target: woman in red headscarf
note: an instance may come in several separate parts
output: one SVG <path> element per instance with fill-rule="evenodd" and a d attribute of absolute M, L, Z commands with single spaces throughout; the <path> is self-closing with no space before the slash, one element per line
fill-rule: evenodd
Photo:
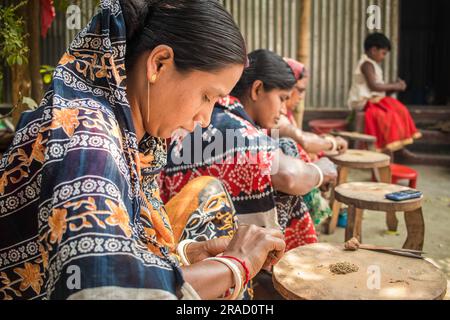
<path fill-rule="evenodd" d="M 347 150 L 347 142 L 343 139 L 330 136 L 320 136 L 315 134 L 302 131 L 299 127 L 294 116 L 294 111 L 304 100 L 305 95 L 308 82 L 308 74 L 307 70 L 303 64 L 293 59 L 285 58 L 285 60 L 291 69 L 296 79 L 296 83 L 289 99 L 286 103 L 286 115 L 281 117 L 278 128 L 280 138 L 287 137 L 293 140 L 281 139 L 281 147 L 284 153 L 290 156 L 297 157 L 308 163 L 310 163 L 318 158 L 323 157 L 324 152 L 335 151 L 342 153 Z M 327 201 L 323 198 L 319 189 L 315 188 L 303 197 L 309 210 L 314 223 L 316 226 L 325 221 L 332 214 Z M 296 141 L 296 146 L 291 142 Z"/>

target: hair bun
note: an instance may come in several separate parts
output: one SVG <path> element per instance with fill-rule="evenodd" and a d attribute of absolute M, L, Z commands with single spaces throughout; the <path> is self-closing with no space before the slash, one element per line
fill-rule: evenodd
<path fill-rule="evenodd" d="M 127 39 L 131 39 L 135 37 L 144 27 L 146 19 L 151 7 L 158 1 L 156 0 L 120 0 L 120 3 L 122 10 L 125 22 L 126 28 Z"/>

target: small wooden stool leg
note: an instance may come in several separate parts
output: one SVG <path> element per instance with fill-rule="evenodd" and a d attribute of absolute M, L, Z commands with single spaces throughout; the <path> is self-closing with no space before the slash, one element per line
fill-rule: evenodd
<path fill-rule="evenodd" d="M 381 182 L 380 172 L 378 168 L 373 168 L 372 171 L 373 176 L 376 182 Z"/>
<path fill-rule="evenodd" d="M 393 232 L 397 232 L 398 226 L 398 220 L 396 216 L 396 212 L 394 211 L 389 211 L 391 212 L 386 212 L 386 222 L 388 229 L 388 231 Z"/>
<path fill-rule="evenodd" d="M 386 215 L 386 222 L 388 230 L 388 231 L 393 232 L 397 232 L 398 224 L 398 220 L 396 216 L 395 212 L 387 212 Z M 386 183 L 390 184 L 392 180 L 390 166 L 388 167 L 380 168 L 379 170 L 380 182 Z"/>
<path fill-rule="evenodd" d="M 380 178 L 380 182 L 384 183 L 391 184 L 392 178 L 391 173 L 390 166 L 385 167 L 379 168 L 378 169 L 378 170 Z"/>
<path fill-rule="evenodd" d="M 345 233 L 345 241 L 347 241 L 354 237 L 358 239 L 359 242 L 363 241 L 362 240 L 362 220 L 363 210 L 350 205 L 348 208 L 347 225 Z"/>
<path fill-rule="evenodd" d="M 425 228 L 424 225 L 424 221 L 423 217 L 422 208 L 420 208 L 413 211 L 405 212 L 405 221 L 407 229 L 407 238 L 403 246 L 404 249 L 423 250 Z"/>
<path fill-rule="evenodd" d="M 353 236 L 354 227 L 355 223 L 355 214 L 356 216 L 355 207 L 353 206 L 348 206 L 347 213 L 347 224 L 345 232 L 345 241 L 346 241 L 350 240 Z"/>
<path fill-rule="evenodd" d="M 360 243 L 362 243 L 362 226 L 363 210 L 358 208 L 355 208 L 355 223 L 353 236 L 357 238 Z"/>
<path fill-rule="evenodd" d="M 332 215 L 328 228 L 328 234 L 333 234 L 336 228 L 337 223 L 339 215 L 341 204 L 336 200 L 335 199 L 334 194 L 334 190 L 332 194 L 332 199 L 330 200 L 330 204 L 332 211 Z M 347 182 L 348 172 L 348 168 L 346 167 L 338 167 L 338 177 L 336 186 Z"/>

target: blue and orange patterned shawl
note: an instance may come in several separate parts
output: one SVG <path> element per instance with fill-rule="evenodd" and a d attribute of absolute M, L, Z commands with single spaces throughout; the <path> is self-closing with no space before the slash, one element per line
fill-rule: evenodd
<path fill-rule="evenodd" d="M 118 0 L 103 0 L 100 5 L 100 11 L 76 37 L 60 61 L 56 69 L 53 82 L 37 110 L 23 114 L 13 142 L 1 160 L 0 169 L 0 299 L 79 298 L 83 297 L 170 298 L 181 297 L 186 291 L 177 261 L 173 258 L 174 240 L 165 210 L 160 199 L 155 177 L 167 161 L 163 140 L 146 136 L 138 146 L 125 89 L 125 68 L 126 34 L 124 21 Z"/>

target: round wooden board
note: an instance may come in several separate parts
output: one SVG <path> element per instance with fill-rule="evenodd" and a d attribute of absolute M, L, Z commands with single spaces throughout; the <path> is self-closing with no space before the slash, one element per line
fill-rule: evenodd
<path fill-rule="evenodd" d="M 359 168 L 363 169 L 370 168 L 377 168 L 386 167 L 390 165 L 390 157 L 385 154 L 371 151 L 363 150 L 355 150 L 349 149 L 346 153 L 339 155 L 330 157 L 331 160 L 338 165 L 353 168 Z"/>
<path fill-rule="evenodd" d="M 399 202 L 389 200 L 385 198 L 385 194 L 411 189 L 411 188 L 399 185 L 381 183 L 371 182 L 353 182 L 351 183 L 347 183 L 337 186 L 334 191 L 336 200 L 346 204 L 355 206 L 356 208 L 373 210 L 378 211 L 412 211 L 421 207 L 423 197 Z"/>
<path fill-rule="evenodd" d="M 375 143 L 377 139 L 375 138 L 377 137 L 373 136 L 356 132 L 338 131 L 338 132 L 331 133 L 334 134 L 334 135 L 349 139 L 361 141 L 366 142 Z"/>
<path fill-rule="evenodd" d="M 447 283 L 445 275 L 432 264 L 424 260 L 365 250 L 347 251 L 343 249 L 343 244 L 320 243 L 299 247 L 288 252 L 273 269 L 273 280 L 276 290 L 285 298 L 291 300 L 427 300 L 442 299 L 446 293 Z M 339 262 L 349 262 L 359 266 L 359 271 L 343 275 L 335 275 L 329 270 L 329 266 Z M 379 284 L 379 289 L 373 287 L 377 282 L 373 280 L 374 274 L 367 273 L 372 270 L 379 270 L 380 279 Z M 369 289 L 368 284 L 372 286 L 373 289 Z"/>

